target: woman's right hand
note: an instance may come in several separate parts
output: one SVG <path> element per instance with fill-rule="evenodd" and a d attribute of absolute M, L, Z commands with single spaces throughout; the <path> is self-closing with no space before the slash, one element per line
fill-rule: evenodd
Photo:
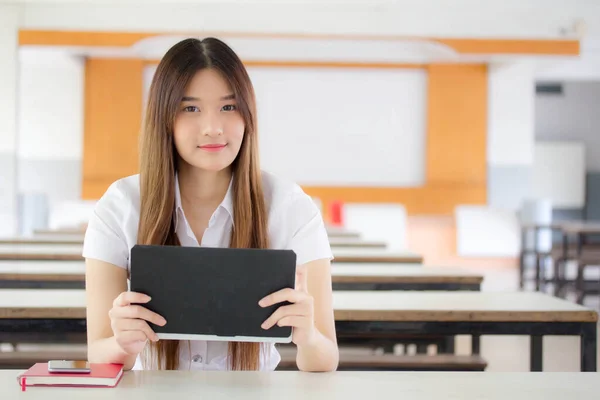
<path fill-rule="evenodd" d="M 154 342 L 158 341 L 157 335 L 150 327 L 148 322 L 152 322 L 156 325 L 163 326 L 166 324 L 166 320 L 161 316 L 140 305 L 150 301 L 150 297 L 144 294 L 135 292 L 123 292 L 114 300 L 112 309 L 108 311 L 114 336 L 118 344 L 124 352 L 130 355 L 136 355 L 140 353 L 146 345 L 146 341 L 149 340 Z"/>

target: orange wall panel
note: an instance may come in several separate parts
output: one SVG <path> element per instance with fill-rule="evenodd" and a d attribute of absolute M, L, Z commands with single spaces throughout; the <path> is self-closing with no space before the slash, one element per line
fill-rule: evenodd
<path fill-rule="evenodd" d="M 112 182 L 127 175 L 135 174 L 138 170 L 138 139 L 141 125 L 142 109 L 143 61 L 135 59 L 91 59 L 86 60 L 85 71 L 84 142 L 82 195 L 83 199 L 98 199 Z"/>
<path fill-rule="evenodd" d="M 403 203 L 410 215 L 451 215 L 458 204 L 485 204 L 487 200 L 486 186 L 487 86 L 487 71 L 484 65 L 454 65 L 426 65 L 428 73 L 428 93 L 426 167 L 426 181 L 423 187 L 303 187 L 309 195 L 320 198 L 324 206 L 324 213 L 327 220 L 329 204 L 333 201 L 381 203 L 388 202 Z M 86 87 L 83 198 L 98 199 L 111 183 L 124 176 L 138 172 L 138 142 L 142 113 L 142 74 L 145 61 L 141 60 L 89 59 L 86 65 Z M 291 68 L 304 68 L 302 65 L 290 65 Z"/>
<path fill-rule="evenodd" d="M 428 69 L 428 85 L 426 177 L 427 184 L 482 185 L 486 184 L 487 124 L 487 68 L 483 65 L 469 65 L 454 64 L 450 65 L 431 65 Z"/>

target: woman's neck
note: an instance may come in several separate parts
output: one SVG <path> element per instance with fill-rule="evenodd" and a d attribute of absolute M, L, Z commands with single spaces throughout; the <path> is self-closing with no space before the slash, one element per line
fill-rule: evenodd
<path fill-rule="evenodd" d="M 204 171 L 188 165 L 181 165 L 178 174 L 180 191 L 182 202 L 189 204 L 198 204 L 217 206 L 222 202 L 225 197 L 230 184 L 232 173 L 230 168 L 225 169 L 217 172 L 209 171 Z"/>

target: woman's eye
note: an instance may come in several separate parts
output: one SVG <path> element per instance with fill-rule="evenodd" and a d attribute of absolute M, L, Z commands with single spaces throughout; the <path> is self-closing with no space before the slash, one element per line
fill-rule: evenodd
<path fill-rule="evenodd" d="M 188 106 L 184 108 L 183 111 L 188 112 L 199 112 L 199 108 L 195 106 Z"/>
<path fill-rule="evenodd" d="M 238 108 L 234 105 L 226 105 L 221 109 L 224 111 L 234 111 Z"/>

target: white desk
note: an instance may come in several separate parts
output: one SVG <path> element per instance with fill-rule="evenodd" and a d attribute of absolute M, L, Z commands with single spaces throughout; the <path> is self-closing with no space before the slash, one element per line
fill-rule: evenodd
<path fill-rule="evenodd" d="M 342 400 L 367 399 L 374 397 L 413 400 L 430 400 L 434 399 L 455 400 L 535 400 L 596 399 L 600 390 L 600 375 L 596 373 L 498 373 L 456 372 L 444 373 L 422 372 L 344 372 L 322 373 L 284 372 L 219 372 L 189 371 L 130 371 L 125 373 L 117 388 L 91 388 L 28 387 L 24 394 L 17 383 L 18 370 L 1 370 L 0 375 L 0 399 L 22 398 L 47 400 L 75 398 L 140 400 L 169 398 L 174 399 L 279 399 L 283 400 L 310 399 Z"/>

